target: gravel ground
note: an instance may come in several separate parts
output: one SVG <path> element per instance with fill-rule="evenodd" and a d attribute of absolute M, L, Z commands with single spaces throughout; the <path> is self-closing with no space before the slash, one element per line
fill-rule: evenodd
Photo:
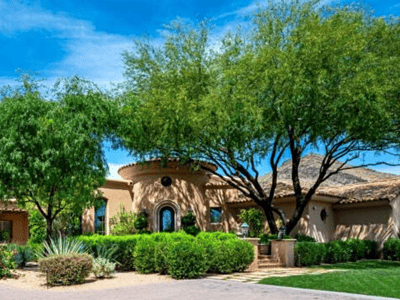
<path fill-rule="evenodd" d="M 63 292 L 90 291 L 105 289 L 113 289 L 117 288 L 147 284 L 155 284 L 163 282 L 170 282 L 175 280 L 169 277 L 156 274 L 151 274 L 145 275 L 132 272 L 116 272 L 113 278 L 96 279 L 93 275 L 89 276 L 83 284 L 68 286 L 56 286 L 48 288 L 46 284 L 45 275 L 36 268 L 26 268 L 23 270 L 18 270 L 15 272 L 20 277 L 17 279 L 10 279 L 0 280 L 0 287 L 5 287 L 29 290 L 46 290 L 48 289 L 52 291 Z M 4 299 L 1 296 L 0 299 Z"/>

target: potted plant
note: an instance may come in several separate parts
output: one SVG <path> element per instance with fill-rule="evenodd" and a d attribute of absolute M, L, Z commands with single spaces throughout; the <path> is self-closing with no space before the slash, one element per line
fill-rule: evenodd
<path fill-rule="evenodd" d="M 259 254 L 262 255 L 270 255 L 271 253 L 271 249 L 270 238 L 268 234 L 261 234 L 259 240 Z"/>

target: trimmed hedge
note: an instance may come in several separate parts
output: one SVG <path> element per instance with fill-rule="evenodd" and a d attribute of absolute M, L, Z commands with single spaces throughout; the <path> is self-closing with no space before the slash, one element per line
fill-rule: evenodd
<path fill-rule="evenodd" d="M 331 264 L 352 261 L 356 261 L 365 258 L 370 259 L 374 259 L 378 258 L 378 246 L 376 241 L 355 239 L 349 239 L 345 241 L 336 240 L 327 243 L 303 242 L 296 242 L 295 249 L 295 263 L 299 266 L 304 266 L 317 265 L 321 263 L 329 263 Z"/>
<path fill-rule="evenodd" d="M 134 270 L 134 264 L 133 251 L 137 242 L 141 237 L 141 235 L 116 236 L 91 235 L 93 236 L 79 236 L 78 240 L 82 241 L 92 252 L 96 254 L 96 246 L 112 247 L 113 245 L 117 245 L 119 250 L 114 254 L 113 258 L 117 263 L 117 268 L 125 271 L 130 270 Z"/>
<path fill-rule="evenodd" d="M 383 249 L 383 255 L 385 260 L 400 261 L 400 239 L 396 238 L 389 238 L 388 240 L 384 242 Z"/>
<path fill-rule="evenodd" d="M 78 238 L 94 252 L 97 245 L 112 245 L 117 244 L 120 250 L 113 258 L 118 262 L 123 265 L 123 269 L 128 270 L 134 269 L 142 273 L 152 273 L 157 272 L 163 274 L 169 274 L 174 278 L 178 279 L 185 278 L 197 278 L 201 276 L 206 272 L 228 273 L 242 271 L 248 267 L 254 259 L 254 246 L 243 240 L 239 240 L 235 234 L 219 232 L 201 232 L 195 237 L 182 231 L 180 232 L 166 233 L 140 234 L 129 236 L 82 236 Z"/>
<path fill-rule="evenodd" d="M 49 276 L 46 276 L 48 284 L 53 285 L 59 284 L 64 285 L 70 285 L 79 283 L 83 283 L 84 281 L 89 275 L 92 269 L 93 263 L 93 259 L 89 254 L 83 253 L 84 254 L 61 255 L 57 255 L 45 258 L 39 259 L 39 266 L 42 272 L 47 272 Z"/>

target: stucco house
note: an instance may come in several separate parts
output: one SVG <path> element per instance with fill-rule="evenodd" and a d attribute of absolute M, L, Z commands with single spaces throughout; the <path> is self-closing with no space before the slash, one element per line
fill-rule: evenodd
<path fill-rule="evenodd" d="M 170 160 L 164 167 L 159 159 L 146 162 L 130 164 L 119 169 L 119 175 L 124 179 L 120 180 L 109 179 L 100 189 L 103 195 L 104 205 L 98 209 L 89 209 L 84 213 L 82 226 L 85 232 L 97 232 L 103 234 L 110 234 L 110 219 L 119 213 L 122 207 L 127 211 L 146 212 L 149 222 L 149 231 L 177 230 L 181 228 L 181 217 L 191 210 L 196 215 L 197 225 L 203 230 L 239 231 L 241 223 L 238 217 L 240 210 L 257 206 L 252 200 L 245 197 L 216 176 L 203 171 L 194 172 L 188 167 L 181 164 L 176 160 Z M 352 237 L 377 240 L 381 245 L 387 238 L 399 235 L 400 221 L 400 176 L 379 172 L 365 168 L 347 170 L 332 176 L 322 185 L 309 204 L 296 228 L 291 234 L 301 233 L 313 236 L 317 241 L 321 242 Z M 0 231 L 10 230 L 12 242 L 25 243 L 29 236 L 27 212 L 17 207 L 14 199 L 7 204 L 0 204 Z M 290 214 L 293 210 L 295 201 L 291 182 L 291 161 L 286 161 L 279 169 L 278 186 L 274 203 Z M 321 159 L 319 155 L 312 154 L 303 158 L 300 167 L 300 174 L 302 186 L 306 191 L 316 177 Z M 270 182 L 270 173 L 260 178 L 266 190 Z"/>
<path fill-rule="evenodd" d="M 28 214 L 25 210 L 19 208 L 16 204 L 16 200 L 12 199 L 6 203 L 0 203 L 0 242 L 1 240 L 1 234 L 6 231 L 10 238 L 13 243 L 22 244 L 26 243 L 29 237 Z"/>
<path fill-rule="evenodd" d="M 180 230 L 180 218 L 190 210 L 196 215 L 197 225 L 203 230 L 239 231 L 241 223 L 238 217 L 241 209 L 258 206 L 252 201 L 214 175 L 203 171 L 194 172 L 174 159 L 169 161 L 163 167 L 160 160 L 152 160 L 144 163 L 128 164 L 117 171 L 124 180 L 108 180 L 101 189 L 104 199 L 104 205 L 96 211 L 92 209 L 85 212 L 83 220 L 84 231 L 95 231 L 106 234 L 110 233 L 110 218 L 118 213 L 122 205 L 126 211 L 146 211 L 149 221 L 149 229 L 153 231 Z M 381 245 L 387 238 L 398 235 L 400 222 L 400 176 L 379 172 L 365 168 L 347 170 L 329 178 L 317 192 L 308 206 L 302 218 L 292 234 L 301 233 L 313 236 L 318 242 L 325 242 L 335 239 L 345 239 L 349 237 L 356 237 L 364 239 L 376 239 Z M 289 214 L 294 208 L 294 196 L 290 179 L 290 169 L 291 161 L 286 161 L 279 169 L 279 184 L 274 202 Z M 306 191 L 317 174 L 317 169 L 322 157 L 311 153 L 303 159 L 300 168 L 302 186 Z M 261 180 L 267 189 L 270 181 L 270 174 L 266 174 Z"/>

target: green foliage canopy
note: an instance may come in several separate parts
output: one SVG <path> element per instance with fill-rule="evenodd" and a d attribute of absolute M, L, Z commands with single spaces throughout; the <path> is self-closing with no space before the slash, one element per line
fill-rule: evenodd
<path fill-rule="evenodd" d="M 94 205 L 96 199 L 102 196 L 95 190 L 104 183 L 107 168 L 101 146 L 102 140 L 111 135 L 116 121 L 113 114 L 117 112 L 117 105 L 100 93 L 91 91 L 83 93 L 79 86 L 79 79 L 74 78 L 61 84 L 59 98 L 54 101 L 50 101 L 43 98 L 39 92 L 20 93 L 4 98 L 0 105 L 0 196 L 4 199 L 15 197 L 20 205 L 24 206 L 28 204 L 35 206 L 46 219 L 47 223 L 47 238 L 51 237 L 52 225 L 53 221 L 62 210 L 78 211 Z M 65 84 L 69 82 L 77 83 L 71 87 Z"/>
<path fill-rule="evenodd" d="M 205 160 L 219 166 L 216 172 L 202 165 L 198 166 L 216 175 L 262 207 L 272 233 L 276 233 L 275 215 L 279 216 L 288 233 L 295 227 L 308 203 L 321 184 L 331 176 L 347 168 L 346 164 L 358 158 L 363 151 L 379 151 L 391 146 L 390 141 L 398 130 L 398 114 L 393 114 L 399 106 L 400 61 L 399 44 L 399 23 L 397 19 L 390 21 L 375 17 L 364 10 L 352 6 L 326 7 L 319 0 L 294 1 L 268 1 L 266 8 L 261 6 L 252 17 L 253 25 L 250 36 L 237 31 L 209 43 L 209 34 L 211 27 L 207 21 L 199 22 L 195 28 L 178 20 L 167 25 L 164 46 L 156 47 L 150 41 L 142 40 L 136 43 L 136 53 L 124 53 L 127 78 L 131 84 L 132 92 L 126 100 L 123 110 L 125 124 L 120 133 L 124 145 L 135 154 L 147 158 L 151 156 L 177 157 L 193 163 L 199 160 Z M 292 176 L 293 192 L 296 198 L 296 208 L 290 216 L 273 204 L 277 183 L 279 166 L 285 153 L 289 153 L 292 160 Z M 299 167 L 302 157 L 311 150 L 321 153 L 324 157 L 315 180 L 305 193 L 299 177 Z M 269 160 L 272 172 L 270 185 L 266 188 L 260 184 L 256 165 L 265 157 Z M 346 163 L 335 169 L 331 168 L 338 159 Z"/>

